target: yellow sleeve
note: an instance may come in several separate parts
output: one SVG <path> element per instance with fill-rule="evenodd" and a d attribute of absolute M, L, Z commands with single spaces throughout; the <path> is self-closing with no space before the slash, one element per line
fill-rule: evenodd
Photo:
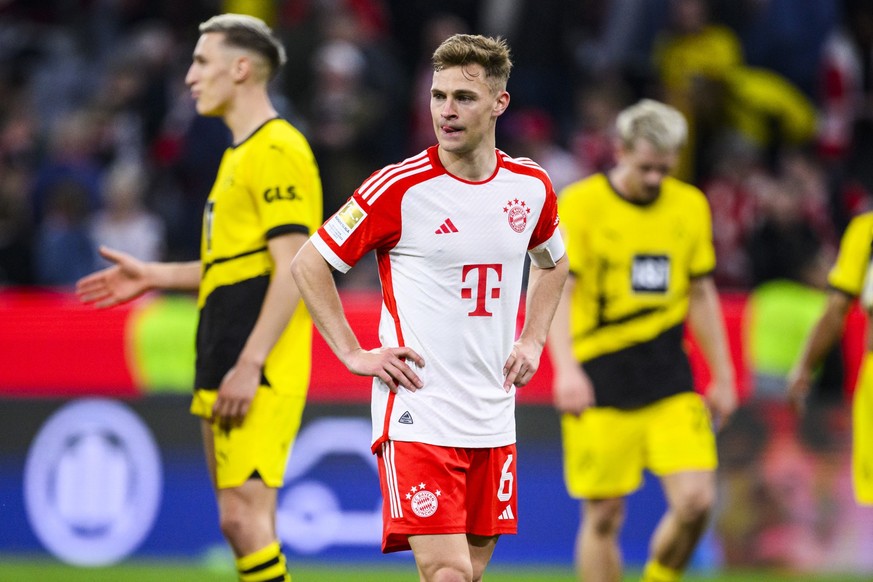
<path fill-rule="evenodd" d="M 873 241 L 873 213 L 866 213 L 856 217 L 850 222 L 843 235 L 837 259 L 828 276 L 829 285 L 839 290 L 854 296 L 860 295 L 870 259 L 871 249 L 871 241 Z"/>
<path fill-rule="evenodd" d="M 252 163 L 248 165 L 250 171 L 248 175 L 249 188 L 259 212 L 262 228 L 268 238 L 289 232 L 304 232 L 311 235 L 321 223 L 322 193 L 318 170 L 311 152 L 306 142 L 298 143 L 293 139 L 270 139 L 264 146 L 251 152 Z"/>
<path fill-rule="evenodd" d="M 696 211 L 697 219 L 695 223 L 698 228 L 696 232 L 697 239 L 690 258 L 689 272 L 692 277 L 697 277 L 711 274 L 715 270 L 716 260 L 712 233 L 711 212 L 708 201 L 702 191 L 691 186 L 690 191 Z"/>
<path fill-rule="evenodd" d="M 582 222 L 583 212 L 580 208 L 580 201 L 584 193 L 584 186 L 578 182 L 568 186 L 561 191 L 558 201 L 558 211 L 560 219 L 559 226 L 566 250 L 570 272 L 578 276 L 582 273 L 584 253 L 582 240 L 583 236 L 582 230 L 583 226 Z"/>

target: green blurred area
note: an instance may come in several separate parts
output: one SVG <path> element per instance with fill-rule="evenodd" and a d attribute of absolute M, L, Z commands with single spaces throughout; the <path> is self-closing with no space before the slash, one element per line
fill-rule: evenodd
<path fill-rule="evenodd" d="M 66 582 L 193 582 L 233 582 L 237 579 L 234 572 L 225 567 L 219 568 L 199 564 L 168 561 L 142 561 L 104 568 L 81 568 L 59 564 L 48 559 L 42 560 L 4 557 L 0 562 L 0 582 L 28 582 L 36 580 L 62 580 Z M 294 582 L 405 582 L 417 580 L 418 576 L 412 565 L 378 567 L 372 564 L 353 564 L 331 565 L 314 563 L 299 565 L 292 564 L 292 578 Z M 870 581 L 870 576 L 843 574 L 820 575 L 783 573 L 763 571 L 687 573 L 682 582 L 855 582 Z M 508 567 L 494 564 L 488 571 L 485 578 L 490 582 L 576 582 L 570 567 L 558 568 L 552 566 L 536 567 Z M 628 572 L 623 579 L 627 582 L 639 580 L 639 572 Z"/>
<path fill-rule="evenodd" d="M 129 364 L 136 384 L 145 393 L 172 392 L 190 394 L 193 388 L 195 365 L 195 340 L 198 317 L 196 299 L 189 295 L 179 294 L 165 294 L 156 296 L 133 311 L 126 330 Z"/>
<path fill-rule="evenodd" d="M 773 280 L 759 286 L 749 296 L 746 313 L 748 350 L 752 366 L 757 372 L 777 376 L 784 376 L 789 372 L 802 348 L 810 331 L 824 310 L 827 299 L 825 292 L 796 282 L 785 280 Z"/>

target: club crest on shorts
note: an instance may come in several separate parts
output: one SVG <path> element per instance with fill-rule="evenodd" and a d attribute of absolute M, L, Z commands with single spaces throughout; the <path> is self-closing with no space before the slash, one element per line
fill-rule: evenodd
<path fill-rule="evenodd" d="M 437 511 L 439 503 L 438 499 L 441 494 L 440 489 L 432 492 L 427 489 L 425 483 L 421 483 L 417 486 L 412 486 L 410 491 L 405 495 L 406 499 L 410 501 L 412 511 L 419 517 L 427 517 L 431 516 Z"/>
<path fill-rule="evenodd" d="M 508 215 L 508 224 L 516 233 L 523 233 L 527 225 L 528 215 L 532 210 L 527 206 L 525 201 L 516 198 L 512 200 L 508 200 L 506 204 L 503 208 L 504 213 Z"/>

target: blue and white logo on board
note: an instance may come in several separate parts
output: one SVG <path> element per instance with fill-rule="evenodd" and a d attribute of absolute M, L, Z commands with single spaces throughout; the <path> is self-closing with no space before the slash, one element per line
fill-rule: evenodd
<path fill-rule="evenodd" d="M 149 533 L 159 510 L 163 477 L 159 452 L 151 432 L 141 419 L 125 405 L 108 399 L 82 399 L 63 406 L 44 423 L 29 449 L 24 474 L 24 493 L 27 516 L 33 531 L 46 548 L 59 559 L 72 564 L 87 566 L 107 565 L 122 560 L 136 550 Z"/>
<path fill-rule="evenodd" d="M 285 475 L 286 487 L 279 491 L 277 513 L 277 531 L 280 539 L 287 548 L 302 554 L 315 554 L 331 546 L 379 546 L 381 542 L 381 498 L 379 492 L 377 459 L 370 450 L 371 432 L 370 420 L 363 418 L 326 417 L 317 419 L 307 425 L 298 435 Z M 355 489 L 360 496 L 368 492 L 375 493 L 371 505 L 353 509 L 345 507 L 337 489 L 312 474 L 318 465 L 336 456 L 345 457 L 344 467 L 352 458 L 373 471 L 370 475 L 362 474 L 359 468 L 347 467 L 342 473 L 342 481 L 356 484 Z"/>

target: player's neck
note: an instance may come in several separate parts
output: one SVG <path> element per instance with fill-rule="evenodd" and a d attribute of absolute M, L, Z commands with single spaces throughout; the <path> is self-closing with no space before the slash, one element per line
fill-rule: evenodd
<path fill-rule="evenodd" d="M 278 117 L 277 113 L 265 91 L 259 91 L 250 93 L 235 100 L 234 105 L 228 109 L 223 117 L 225 123 L 231 131 L 234 145 L 244 141 L 261 126 L 269 120 Z"/>
<path fill-rule="evenodd" d="M 497 162 L 495 147 L 479 148 L 470 152 L 451 152 L 439 147 L 438 152 L 439 158 L 445 169 L 451 174 L 459 178 L 473 182 L 483 181 L 491 177 L 494 173 Z"/>
<path fill-rule="evenodd" d="M 612 188 L 619 197 L 633 204 L 645 204 L 653 201 L 645 197 L 630 185 L 626 175 L 621 166 L 616 166 L 607 174 L 608 180 Z"/>

